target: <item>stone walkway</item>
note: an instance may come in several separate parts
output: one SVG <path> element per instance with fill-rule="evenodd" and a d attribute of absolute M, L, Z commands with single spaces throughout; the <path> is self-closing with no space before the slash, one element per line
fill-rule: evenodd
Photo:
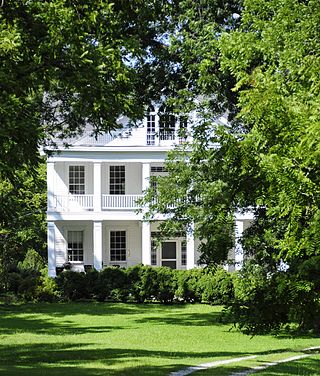
<path fill-rule="evenodd" d="M 253 359 L 257 357 L 256 355 L 251 355 L 253 356 L 248 356 L 244 357 L 234 358 L 223 360 L 200 364 L 201 365 L 189 367 L 182 370 L 170 373 L 170 376 L 184 376 L 189 375 L 195 372 L 200 370 L 204 370 L 226 364 L 230 364 L 239 362 L 250 359 Z M 279 364 L 296 360 L 312 356 L 315 354 L 312 353 L 308 354 L 303 354 L 287 358 L 272 362 L 267 362 L 262 365 L 250 368 L 244 371 L 232 373 L 230 376 L 246 376 L 266 369 L 269 367 L 274 366 Z M 301 350 L 301 352 L 317 350 L 320 349 L 320 346 L 314 346 L 316 347 L 311 347 Z"/>

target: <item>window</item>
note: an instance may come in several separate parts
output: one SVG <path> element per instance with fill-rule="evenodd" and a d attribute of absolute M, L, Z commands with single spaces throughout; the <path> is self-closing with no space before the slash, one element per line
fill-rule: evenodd
<path fill-rule="evenodd" d="M 110 180 L 110 194 L 119 195 L 124 195 L 125 193 L 125 166 L 110 166 L 110 176 L 109 174 Z"/>
<path fill-rule="evenodd" d="M 151 241 L 151 264 L 152 266 L 156 266 L 157 264 L 157 244 L 155 240 L 153 238 Z"/>
<path fill-rule="evenodd" d="M 110 261 L 126 261 L 126 231 L 110 231 Z"/>
<path fill-rule="evenodd" d="M 163 140 L 174 140 L 175 122 L 176 120 L 174 115 L 171 113 L 170 109 L 167 109 L 162 106 L 159 110 L 159 123 L 160 139 Z"/>
<path fill-rule="evenodd" d="M 167 242 L 162 242 L 161 246 L 162 262 L 161 261 L 162 266 L 166 266 L 171 268 L 176 269 L 176 242 L 174 241 L 165 241 Z"/>
<path fill-rule="evenodd" d="M 69 166 L 69 192 L 72 194 L 85 194 L 85 170 L 84 166 Z"/>
<path fill-rule="evenodd" d="M 147 145 L 155 145 L 155 137 L 156 125 L 156 121 L 155 117 L 154 110 L 153 106 L 150 106 L 148 110 L 147 119 Z M 152 111 L 153 113 L 153 114 L 151 113 Z"/>
<path fill-rule="evenodd" d="M 67 248 L 68 256 L 68 261 L 73 262 L 83 262 L 83 256 L 84 252 L 83 247 L 83 231 L 68 231 L 68 250 Z"/>
<path fill-rule="evenodd" d="M 187 245 L 186 240 L 183 240 L 181 243 L 181 264 L 182 266 L 186 266 L 187 264 Z"/>
<path fill-rule="evenodd" d="M 151 166 L 151 173 L 160 172 L 166 172 L 166 170 L 164 166 Z"/>

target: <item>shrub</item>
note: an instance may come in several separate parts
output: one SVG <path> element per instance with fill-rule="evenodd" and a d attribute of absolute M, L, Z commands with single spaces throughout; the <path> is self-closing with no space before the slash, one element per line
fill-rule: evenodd
<path fill-rule="evenodd" d="M 41 275 L 40 277 L 38 286 L 36 287 L 35 296 L 36 294 L 36 299 L 40 301 L 51 302 L 58 300 L 60 295 L 59 294 L 58 287 L 56 281 L 52 278 L 48 276 L 48 272 L 47 268 L 45 268 L 41 270 Z"/>
<path fill-rule="evenodd" d="M 149 266 L 144 266 L 140 264 L 127 269 L 127 274 L 129 289 L 129 294 L 132 299 L 139 303 L 143 303 L 147 300 L 154 300 L 157 292 L 157 268 L 153 268 Z"/>
<path fill-rule="evenodd" d="M 204 273 L 204 269 L 193 269 L 191 270 L 176 270 L 174 271 L 177 287 L 175 291 L 175 295 L 177 299 L 186 302 L 201 302 L 201 292 L 199 283 Z"/>
<path fill-rule="evenodd" d="M 40 272 L 44 267 L 44 262 L 40 254 L 33 249 L 28 249 L 28 250 L 23 261 L 18 263 L 18 268 L 21 270 L 35 270 Z"/>
<path fill-rule="evenodd" d="M 289 306 L 288 301 L 289 295 L 286 287 L 287 277 L 284 272 L 276 272 L 270 273 L 262 266 L 249 262 L 245 266 L 234 278 L 234 300 L 227 304 L 229 313 L 231 313 L 236 324 L 239 328 L 245 332 L 254 334 L 267 333 L 273 330 L 278 330 L 283 324 L 288 322 Z"/>
<path fill-rule="evenodd" d="M 81 273 L 70 271 L 64 271 L 57 276 L 56 281 L 60 294 L 61 298 L 67 300 L 72 300 L 86 299 L 90 298 L 90 293 L 87 288 L 86 273 Z"/>
<path fill-rule="evenodd" d="M 167 304 L 172 303 L 174 299 L 176 288 L 176 281 L 174 277 L 174 271 L 171 269 L 167 267 L 160 267 L 158 268 L 157 269 L 157 289 L 155 293 L 155 298 L 162 303 Z"/>
<path fill-rule="evenodd" d="M 234 293 L 233 278 L 231 273 L 226 271 L 222 267 L 218 267 L 214 269 L 207 269 L 201 278 L 199 282 L 200 288 L 202 291 L 202 301 L 212 304 L 227 304 L 231 302 L 234 298 Z"/>
<path fill-rule="evenodd" d="M 126 273 L 124 269 L 117 267 L 106 267 L 98 274 L 98 278 L 95 284 L 94 293 L 98 300 L 101 301 L 111 300 L 114 301 L 127 301 L 129 293 L 128 285 L 128 281 Z"/>

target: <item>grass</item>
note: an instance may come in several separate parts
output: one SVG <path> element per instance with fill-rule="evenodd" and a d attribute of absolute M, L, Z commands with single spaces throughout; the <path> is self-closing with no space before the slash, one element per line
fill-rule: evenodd
<path fill-rule="evenodd" d="M 184 305 L 164 306 L 153 304 L 148 305 L 95 303 L 71 303 L 69 304 L 31 304 L 8 306 L 0 305 L 0 375 L 12 376 L 33 375 L 44 375 L 48 376 L 68 374 L 68 376 L 132 375 L 167 375 L 171 372 L 190 366 L 222 359 L 252 355 L 257 355 L 256 359 L 203 371 L 197 372 L 197 376 L 204 375 L 217 375 L 221 376 L 259 364 L 263 361 L 279 359 L 296 354 L 304 348 L 312 346 L 320 346 L 320 338 L 279 336 L 256 336 L 252 338 L 242 334 L 234 329 L 230 331 L 231 324 L 223 324 L 219 322 L 220 308 L 203 305 Z M 273 371 L 279 366 L 279 373 L 260 373 L 264 375 L 288 375 L 287 369 L 301 369 L 304 373 L 291 373 L 289 374 L 316 375 L 315 364 L 319 360 L 319 356 L 314 355 L 292 363 L 271 367 Z"/>

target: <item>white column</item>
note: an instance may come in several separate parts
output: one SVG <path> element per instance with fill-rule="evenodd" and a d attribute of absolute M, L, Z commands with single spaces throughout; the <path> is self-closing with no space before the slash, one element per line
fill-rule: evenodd
<path fill-rule="evenodd" d="M 187 255 L 187 269 L 191 269 L 194 268 L 195 248 L 194 240 L 193 225 L 191 231 L 188 231 L 186 235 L 186 239 Z"/>
<path fill-rule="evenodd" d="M 97 271 L 102 269 L 102 222 L 100 221 L 94 221 L 93 224 L 93 243 L 94 263 L 94 267 Z"/>
<path fill-rule="evenodd" d="M 55 236 L 56 226 L 54 222 L 48 222 L 47 229 L 47 239 L 48 259 L 48 275 L 53 278 L 56 277 L 56 267 L 55 246 Z"/>
<path fill-rule="evenodd" d="M 151 234 L 150 223 L 148 222 L 142 222 L 142 264 L 145 265 L 151 265 Z"/>
<path fill-rule="evenodd" d="M 148 222 L 142 222 L 142 264 L 147 265 L 151 265 L 151 234 L 150 223 Z M 148 189 L 150 184 L 150 163 L 142 163 L 142 191 L 144 191 Z"/>
<path fill-rule="evenodd" d="M 142 191 L 144 191 L 149 188 L 150 182 L 150 163 L 142 163 Z"/>
<path fill-rule="evenodd" d="M 94 189 L 94 194 L 93 201 L 94 211 L 96 212 L 100 212 L 101 210 L 101 203 L 102 199 L 101 188 L 101 164 L 100 162 L 98 163 L 94 163 L 93 179 Z"/>
<path fill-rule="evenodd" d="M 55 175 L 54 162 L 47 162 L 47 205 L 48 211 L 52 211 L 55 206 L 54 199 L 54 189 Z"/>
<path fill-rule="evenodd" d="M 243 221 L 237 221 L 236 219 L 235 226 L 235 236 L 236 240 L 235 249 L 235 270 L 239 270 L 242 268 L 243 262 L 243 249 L 239 241 L 241 239 L 243 231 Z"/>

